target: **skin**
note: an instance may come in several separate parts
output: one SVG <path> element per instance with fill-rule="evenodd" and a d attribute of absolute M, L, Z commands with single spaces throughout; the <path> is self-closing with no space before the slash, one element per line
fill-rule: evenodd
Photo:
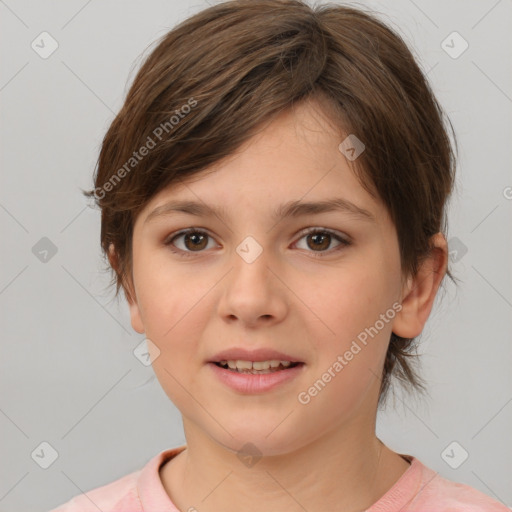
<path fill-rule="evenodd" d="M 133 329 L 149 338 L 160 351 L 152 366 L 163 389 L 182 414 L 187 449 L 161 467 L 160 475 L 164 488 L 181 511 L 194 507 L 200 512 L 282 510 L 293 512 L 356 511 L 369 507 L 385 494 L 410 466 L 404 459 L 380 442 L 374 433 L 381 371 L 392 331 L 402 337 L 415 337 L 422 332 L 447 265 L 447 243 L 441 232 L 432 238 L 436 247 L 415 277 L 402 276 L 396 230 L 384 205 L 362 187 L 338 146 L 345 136 L 330 123 L 316 100 L 306 101 L 279 115 L 235 153 L 206 172 L 156 194 L 136 218 L 133 235 L 133 278 L 126 287 Z M 296 356 L 306 363 L 300 376 L 270 392 L 251 395 L 238 393 L 217 380 L 206 363 L 209 357 L 228 347 L 270 347 Z M 274 208 L 290 200 L 314 201 L 340 196 L 373 213 L 374 223 L 342 211 L 273 221 L 269 215 Z M 308 390 L 366 328 L 372 325 L 396 303 L 403 307 L 306 406 L 297 400 L 299 392 Z M 145 222 L 150 212 L 171 199 L 188 199 L 226 208 L 226 220 L 175 213 Z M 179 230 L 192 227 L 208 231 L 209 235 L 199 249 L 182 236 L 174 240 L 174 248 L 192 254 L 189 258 L 180 257 L 164 244 Z M 249 265 L 235 250 L 250 234 L 260 245 L 263 253 Z M 263 456 L 251 468 L 243 465 L 236 453 L 247 441 L 256 446 Z M 329 229 L 353 242 L 341 247 L 335 236 L 317 239 L 302 232 L 309 227 Z M 111 262 L 115 266 L 115 251 L 111 248 Z"/>

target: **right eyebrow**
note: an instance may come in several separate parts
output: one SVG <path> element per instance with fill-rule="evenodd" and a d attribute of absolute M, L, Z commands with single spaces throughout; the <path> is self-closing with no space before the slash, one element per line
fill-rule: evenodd
<path fill-rule="evenodd" d="M 318 214 L 335 211 L 345 212 L 361 220 L 372 222 L 376 222 L 375 216 L 367 210 L 343 198 L 334 198 L 325 200 L 313 202 L 303 202 L 299 200 L 290 201 L 281 205 L 272 212 L 272 220 Z M 154 209 L 146 218 L 145 223 L 157 217 L 162 216 L 169 215 L 173 213 L 183 213 L 198 216 L 208 217 L 214 215 L 225 221 L 227 216 L 225 208 L 211 206 L 205 203 L 186 200 L 172 200 Z"/>

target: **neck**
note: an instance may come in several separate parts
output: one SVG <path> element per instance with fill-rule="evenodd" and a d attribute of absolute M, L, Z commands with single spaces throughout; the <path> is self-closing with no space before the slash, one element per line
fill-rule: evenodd
<path fill-rule="evenodd" d="M 185 430 L 187 434 L 187 448 L 161 468 L 161 478 L 166 491 L 179 510 L 197 510 L 203 512 L 232 512 L 239 511 L 256 512 L 262 509 L 295 511 L 300 512 L 341 511 L 360 512 L 371 506 L 392 487 L 409 466 L 405 460 L 390 450 L 374 435 L 359 438 L 355 441 L 353 436 L 341 435 L 339 431 L 286 454 L 263 457 L 252 464 L 243 465 L 236 453 L 217 443 L 189 425 Z"/>

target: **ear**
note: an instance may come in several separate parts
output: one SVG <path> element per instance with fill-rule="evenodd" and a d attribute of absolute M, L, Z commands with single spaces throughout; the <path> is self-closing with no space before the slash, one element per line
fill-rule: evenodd
<path fill-rule="evenodd" d="M 133 329 L 137 332 L 141 334 L 145 332 L 145 330 L 139 308 L 134 288 L 133 283 L 129 282 L 127 283 L 123 280 L 122 286 L 125 297 L 129 305 L 131 322 Z M 118 260 L 118 255 L 113 244 L 110 243 L 108 255 L 109 261 L 112 267 L 116 272 L 120 279 Z"/>
<path fill-rule="evenodd" d="M 409 277 L 402 290 L 402 308 L 395 317 L 392 330 L 394 334 L 404 338 L 413 338 L 419 335 L 422 331 L 431 311 L 438 288 L 447 270 L 448 258 L 448 251 L 446 239 L 442 233 L 438 233 L 431 238 L 432 251 L 421 265 L 415 277 Z"/>

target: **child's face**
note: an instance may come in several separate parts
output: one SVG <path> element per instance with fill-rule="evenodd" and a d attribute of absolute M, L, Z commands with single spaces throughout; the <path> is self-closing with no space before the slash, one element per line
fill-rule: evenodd
<path fill-rule="evenodd" d="M 236 451 L 248 441 L 265 454 L 286 453 L 335 432 L 358 436 L 373 433 L 381 370 L 402 295 L 399 251 L 396 230 L 384 206 L 363 189 L 338 147 L 342 140 L 325 121 L 314 101 L 284 114 L 249 141 L 237 155 L 216 166 L 216 171 L 170 187 L 155 196 L 136 219 L 133 236 L 133 275 L 136 300 L 130 306 L 133 327 L 152 341 L 161 352 L 152 365 L 162 386 L 182 414 L 186 427 Z M 283 352 L 305 363 L 295 376 L 269 390 L 254 392 L 235 390 L 222 381 L 209 363 L 218 352 L 231 348 L 255 349 L 265 348 Z M 271 212 L 289 201 L 316 202 L 340 197 L 368 211 L 373 219 L 343 211 L 334 211 L 273 220 Z M 146 222 L 151 211 L 172 200 L 187 200 L 223 209 L 227 218 L 176 213 L 156 216 Z M 207 238 L 178 236 L 174 241 L 174 249 L 188 252 L 189 258 L 177 255 L 163 243 L 184 228 L 196 228 L 209 234 Z M 249 236 L 262 251 L 254 261 L 248 262 L 240 249 L 249 248 L 249 257 L 256 255 L 256 245 L 240 244 Z M 325 229 L 351 241 L 346 247 Z M 305 228 L 319 228 L 317 236 L 304 234 Z"/>

